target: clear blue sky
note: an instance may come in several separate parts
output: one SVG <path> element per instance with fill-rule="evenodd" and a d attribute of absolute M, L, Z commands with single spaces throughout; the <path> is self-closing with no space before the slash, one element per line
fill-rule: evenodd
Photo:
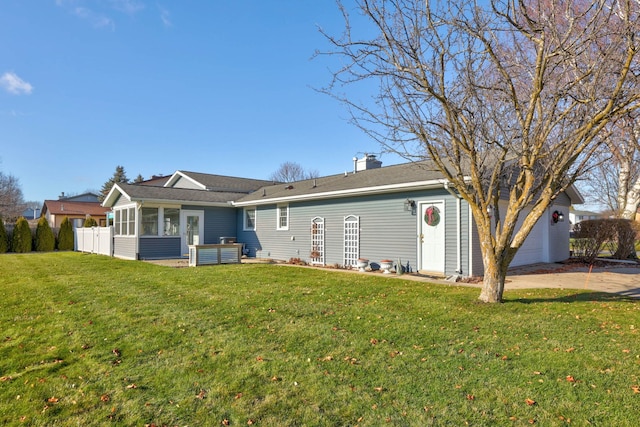
<path fill-rule="evenodd" d="M 347 121 L 347 110 L 335 100 L 312 89 L 326 86 L 332 77 L 328 68 L 336 68 L 335 60 L 326 56 L 311 60 L 315 49 L 326 50 L 328 46 L 317 26 L 337 35 L 342 31 L 342 18 L 333 0 L 153 0 L 44 0 L 40 1 L 2 0 L 0 12 L 0 170 L 19 178 L 25 200 L 56 199 L 61 192 L 76 194 L 98 189 L 111 177 L 117 165 L 123 165 L 130 180 L 139 175 L 170 174 L 179 169 L 208 173 L 266 179 L 285 161 L 293 161 L 324 176 L 352 169 L 352 157 L 365 152 L 380 152 L 380 147 Z M 401 162 L 389 154 L 380 157 L 385 165 Z"/>

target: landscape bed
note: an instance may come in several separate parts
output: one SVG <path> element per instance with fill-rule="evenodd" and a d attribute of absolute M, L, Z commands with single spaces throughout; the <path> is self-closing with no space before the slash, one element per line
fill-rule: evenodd
<path fill-rule="evenodd" d="M 144 425 L 153 426 L 248 425 L 469 425 L 640 425 L 640 301 L 611 294 L 565 290 L 511 290 L 502 305 L 479 304 L 477 288 L 428 284 L 377 275 L 347 274 L 338 270 L 320 270 L 273 265 L 229 265 L 179 269 L 88 254 L 52 253 L 0 255 L 0 294 L 2 298 L 0 360 L 0 422 L 4 425 Z"/>

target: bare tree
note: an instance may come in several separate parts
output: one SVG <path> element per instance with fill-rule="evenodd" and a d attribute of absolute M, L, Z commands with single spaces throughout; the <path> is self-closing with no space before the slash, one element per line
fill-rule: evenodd
<path fill-rule="evenodd" d="M 493 0 L 487 1 L 357 0 L 356 26 L 348 10 L 339 2 L 346 24 L 342 37 L 324 33 L 333 46 L 329 54 L 341 56 L 343 67 L 335 71 L 333 82 L 325 91 L 348 105 L 353 122 L 388 149 L 412 160 L 428 160 L 470 206 L 478 232 L 484 267 L 484 278 L 480 301 L 501 302 L 507 269 L 534 226 L 558 196 L 574 183 L 599 145 L 608 123 L 638 108 L 639 8 L 637 0 L 579 0 L 575 1 Z M 372 103 L 366 104 L 347 92 L 363 83 L 368 91 L 376 87 Z"/>
<path fill-rule="evenodd" d="M 17 177 L 0 172 L 0 217 L 6 221 L 14 221 L 20 216 L 21 216 L 25 208 L 22 191 Z"/>
<path fill-rule="evenodd" d="M 588 195 L 589 201 L 604 206 L 616 217 L 633 220 L 640 203 L 640 126 L 637 122 L 639 118 L 632 116 L 619 118 L 613 125 L 604 144 L 592 158 L 592 166 L 585 175 L 585 184 L 588 189 Z"/>
<path fill-rule="evenodd" d="M 287 183 L 307 179 L 315 178 L 319 176 L 318 170 L 305 171 L 301 165 L 297 163 L 288 161 L 281 164 L 278 169 L 270 175 L 269 179 L 278 182 L 283 182 Z"/>

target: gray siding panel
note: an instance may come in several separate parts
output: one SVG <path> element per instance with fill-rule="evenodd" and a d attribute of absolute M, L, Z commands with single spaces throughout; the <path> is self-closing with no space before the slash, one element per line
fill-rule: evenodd
<path fill-rule="evenodd" d="M 136 252 L 136 237 L 127 237 L 116 236 L 114 239 L 114 256 L 119 258 L 132 259 L 137 259 Z"/>
<path fill-rule="evenodd" d="M 139 244 L 139 259 L 156 259 L 181 258 L 181 241 L 180 237 L 141 237 Z"/>
<path fill-rule="evenodd" d="M 277 205 L 258 206 L 256 216 L 256 231 L 242 231 L 242 209 L 237 214 L 238 228 L 237 233 L 238 241 L 244 243 L 250 251 L 248 255 L 283 260 L 298 258 L 309 261 L 311 249 L 311 220 L 316 217 L 325 218 L 325 265 L 344 265 L 344 238 L 343 234 L 344 218 L 350 215 L 354 215 L 360 218 L 360 257 L 368 258 L 372 263 L 387 258 L 395 260 L 400 258 L 404 266 L 408 263 L 413 271 L 417 270 L 418 238 L 418 221 L 423 220 L 420 212 L 413 213 L 404 209 L 404 203 L 407 199 L 420 200 L 445 200 L 446 247 L 446 274 L 454 274 L 458 264 L 457 231 L 458 233 L 456 199 L 445 190 L 401 193 L 315 201 L 289 203 L 289 230 L 276 230 Z M 468 240 L 461 239 L 462 274 L 468 273 Z M 468 232 L 468 208 L 465 202 L 461 202 L 462 235 Z"/>
<path fill-rule="evenodd" d="M 213 207 L 191 206 L 184 205 L 181 209 L 188 210 L 204 210 L 204 244 L 215 244 L 220 243 L 220 237 L 237 237 L 237 219 L 236 208 L 230 207 Z"/>
<path fill-rule="evenodd" d="M 193 182 L 183 177 L 181 177 L 171 186 L 175 188 L 191 189 L 195 189 L 202 190 L 202 187 L 199 186 Z"/>

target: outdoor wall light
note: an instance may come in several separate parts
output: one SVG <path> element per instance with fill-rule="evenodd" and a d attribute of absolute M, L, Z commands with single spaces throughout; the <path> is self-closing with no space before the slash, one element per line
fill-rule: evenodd
<path fill-rule="evenodd" d="M 552 219 L 553 223 L 564 222 L 564 215 L 562 211 L 557 211 L 557 210 L 552 213 Z"/>
<path fill-rule="evenodd" d="M 412 211 L 415 209 L 416 205 L 414 200 L 408 199 L 404 202 L 404 210 L 407 211 Z"/>

